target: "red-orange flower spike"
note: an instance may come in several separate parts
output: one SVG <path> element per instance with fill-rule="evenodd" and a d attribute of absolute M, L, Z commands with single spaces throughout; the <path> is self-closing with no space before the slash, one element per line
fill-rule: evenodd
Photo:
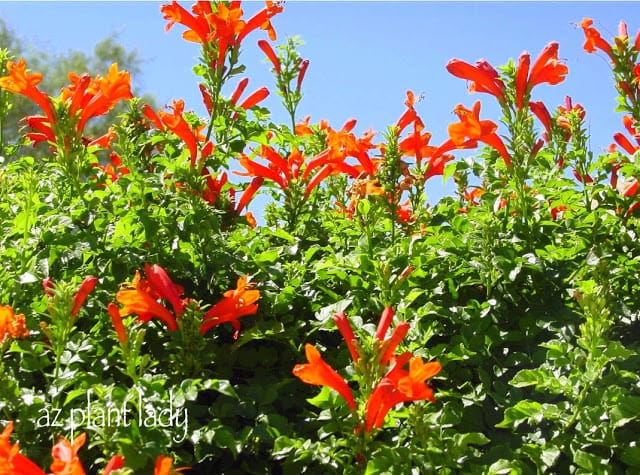
<path fill-rule="evenodd" d="M 126 316 L 132 314 L 138 315 L 140 321 L 146 322 L 153 318 L 158 318 L 165 323 L 170 331 L 176 331 L 178 327 L 175 316 L 157 300 L 161 298 L 167 298 L 167 294 L 163 292 L 163 287 L 157 288 L 148 280 L 142 279 L 137 271 L 134 280 L 128 288 L 119 291 L 116 295 L 116 300 L 124 306 L 120 311 L 120 316 Z M 173 284 L 179 296 L 183 292 L 180 287 Z"/>
<path fill-rule="evenodd" d="M 529 102 L 529 108 L 534 115 L 538 118 L 544 127 L 547 134 L 545 138 L 548 141 L 551 130 L 551 116 L 545 104 L 541 101 Z"/>
<path fill-rule="evenodd" d="M 186 121 L 183 116 L 184 106 L 184 100 L 174 100 L 172 105 L 173 113 L 171 114 L 165 111 L 159 111 L 158 114 L 164 124 L 186 144 L 190 154 L 191 165 L 195 166 L 197 155 L 197 139 L 193 131 Z"/>
<path fill-rule="evenodd" d="M 59 442 L 53 447 L 52 452 L 53 461 L 50 468 L 53 475 L 86 475 L 78 456 L 78 451 L 84 444 L 86 440 L 86 433 L 81 433 L 71 442 L 64 438 L 60 438 Z"/>
<path fill-rule="evenodd" d="M 281 64 L 279 59 L 275 52 L 271 46 L 270 43 L 265 40 L 259 40 L 257 44 L 271 62 L 278 76 L 281 72 Z"/>
<path fill-rule="evenodd" d="M 172 1 L 171 4 L 161 6 L 161 12 L 165 20 L 169 20 L 164 30 L 167 32 L 172 28 L 175 23 L 179 23 L 189 28 L 183 35 L 184 39 L 201 43 L 206 43 L 209 39 L 210 27 L 205 17 L 201 16 L 195 17 L 175 1 Z"/>
<path fill-rule="evenodd" d="M 145 262 L 144 267 L 145 273 L 149 281 L 157 293 L 164 299 L 170 302 L 176 315 L 181 315 L 184 311 L 184 303 L 180 296 L 181 288 L 172 281 L 165 270 L 157 264 L 149 265 Z"/>
<path fill-rule="evenodd" d="M 173 460 L 171 457 L 160 455 L 156 459 L 154 470 L 154 475 L 179 475 L 179 473 L 190 468 L 191 467 L 183 467 L 175 469 L 173 467 Z"/>
<path fill-rule="evenodd" d="M 542 51 L 531 67 L 528 82 L 528 87 L 532 88 L 537 85 L 543 83 L 547 83 L 551 85 L 556 85 L 563 81 L 568 73 L 568 67 L 559 61 L 558 56 L 559 44 L 556 42 L 550 42 Z"/>
<path fill-rule="evenodd" d="M 119 71 L 117 63 L 113 63 L 110 67 L 106 77 L 97 77 L 95 80 L 98 90 L 83 108 L 77 126 L 77 130 L 82 132 L 87 121 L 92 118 L 98 116 L 103 115 L 110 111 L 120 100 L 129 99 L 133 97 L 130 86 L 130 75 L 128 71 Z"/>
<path fill-rule="evenodd" d="M 435 402 L 433 391 L 425 381 L 440 373 L 441 367 L 440 363 L 434 362 L 424 364 L 420 357 L 411 357 L 411 353 L 405 353 L 394 359 L 391 369 L 374 389 L 367 402 L 365 417 L 365 431 L 369 432 L 374 428 L 380 428 L 388 411 L 397 404 L 408 401 L 425 400 Z M 409 371 L 401 369 L 409 359 Z"/>
<path fill-rule="evenodd" d="M 464 147 L 468 140 L 475 141 L 480 141 L 492 147 L 498 151 L 508 166 L 511 162 L 509 154 L 505 146 L 500 137 L 496 134 L 497 124 L 489 120 L 480 120 L 479 115 L 481 106 L 480 101 L 476 101 L 471 110 L 468 109 L 461 105 L 457 105 L 454 111 L 461 121 L 449 125 L 448 130 L 452 143 L 457 147 Z"/>
<path fill-rule="evenodd" d="M 6 305 L 0 305 L 0 344 L 9 338 L 20 339 L 28 337 L 29 333 L 26 326 L 26 323 L 24 314 L 15 314 L 13 307 Z"/>
<path fill-rule="evenodd" d="M 505 87 L 496 70 L 485 60 L 478 60 L 474 66 L 458 59 L 453 59 L 445 66 L 448 72 L 457 77 L 471 81 L 469 88 L 469 92 L 481 92 L 488 93 L 494 96 L 501 102 L 504 100 L 505 92 Z"/>
<path fill-rule="evenodd" d="M 410 328 L 409 322 L 400 322 L 394 329 L 389 339 L 385 340 L 382 346 L 383 351 L 380 359 L 380 363 L 384 365 L 388 363 L 391 359 L 397 347 L 400 343 L 406 336 Z"/>
<path fill-rule="evenodd" d="M 298 74 L 296 86 L 296 93 L 299 93 L 309 65 L 310 63 L 308 59 L 306 59 L 301 62 L 300 68 Z"/>
<path fill-rule="evenodd" d="M 19 444 L 12 445 L 10 441 L 10 437 L 13 430 L 13 422 L 11 420 L 0 434 L 0 474 L 5 475 L 45 475 L 45 473 L 33 462 L 25 456 L 19 453 Z"/>
<path fill-rule="evenodd" d="M 146 322 L 153 318 L 158 318 L 165 323 L 170 331 L 176 331 L 178 327 L 175 317 L 171 312 L 150 295 L 143 291 L 136 289 L 128 289 L 119 291 L 116 295 L 116 300 L 124 306 L 120 311 L 121 316 L 126 316 L 132 314 L 137 314 L 140 321 Z"/>
<path fill-rule="evenodd" d="M 250 95 L 241 103 L 240 103 L 239 107 L 246 110 L 256 105 L 260 102 L 264 100 L 269 94 L 269 90 L 265 87 L 261 87 Z"/>
<path fill-rule="evenodd" d="M 208 310 L 204 316 L 200 329 L 201 334 L 205 334 L 208 330 L 214 326 L 227 322 L 231 323 L 235 330 L 234 339 L 237 339 L 241 327 L 239 322 L 239 318 L 249 315 L 255 314 L 258 310 L 258 306 L 255 302 L 259 299 L 260 295 L 258 290 L 253 289 L 248 276 L 243 276 L 238 279 L 236 289 L 229 290 L 223 294 L 224 298 Z"/>
<path fill-rule="evenodd" d="M 115 331 L 121 344 L 124 345 L 126 344 L 128 339 L 126 331 L 120 313 L 119 309 L 115 303 L 111 302 L 108 305 L 107 309 L 109 314 Z"/>
<path fill-rule="evenodd" d="M 89 276 L 84 279 L 75 295 L 73 300 L 74 304 L 71 313 L 71 317 L 76 317 L 78 314 L 80 309 L 86 300 L 88 296 L 95 288 L 97 284 L 98 280 L 95 276 Z"/>
<path fill-rule="evenodd" d="M 236 211 L 240 214 L 244 210 L 255 195 L 255 194 L 264 182 L 264 178 L 260 176 L 256 176 L 250 183 L 249 186 L 245 189 L 237 203 Z"/>
<path fill-rule="evenodd" d="M 21 59 L 16 63 L 12 61 L 7 61 L 6 66 L 8 75 L 0 78 L 0 87 L 8 91 L 26 96 L 38 105 L 44 112 L 51 125 L 54 121 L 53 108 L 49 97 L 36 87 L 42 80 L 42 73 L 29 73 L 24 59 Z"/>
<path fill-rule="evenodd" d="M 375 335 L 378 340 L 383 340 L 393 320 L 395 313 L 392 307 L 386 306 L 381 315 Z"/>
<path fill-rule="evenodd" d="M 604 40 L 599 33 L 593 26 L 593 20 L 589 18 L 584 18 L 580 24 L 586 37 L 583 47 L 587 52 L 592 53 L 599 49 L 607 54 L 613 62 L 615 59 L 611 45 Z"/>
<path fill-rule="evenodd" d="M 522 109 L 527 88 L 528 82 L 527 80 L 529 71 L 530 61 L 530 54 L 526 53 L 521 54 L 518 61 L 518 65 L 516 69 L 515 88 L 516 106 L 518 110 Z"/>
<path fill-rule="evenodd" d="M 305 346 L 305 352 L 308 364 L 297 364 L 293 369 L 293 374 L 307 384 L 327 386 L 340 394 L 345 400 L 351 410 L 355 410 L 357 406 L 351 390 L 346 381 L 332 368 L 323 360 L 318 350 L 312 345 L 307 343 Z"/>
<path fill-rule="evenodd" d="M 348 318 L 344 312 L 341 312 L 334 314 L 333 319 L 337 326 L 346 343 L 351 356 L 353 361 L 357 362 L 359 358 L 358 352 L 353 342 L 357 339 L 356 338 Z"/>
<path fill-rule="evenodd" d="M 124 467 L 125 458 L 120 455 L 114 455 L 109 461 L 105 467 L 104 471 L 103 471 L 102 475 L 111 475 L 112 471 L 120 469 Z"/>
<path fill-rule="evenodd" d="M 269 37 L 271 41 L 275 41 L 277 37 L 275 31 L 270 23 L 270 19 L 277 14 L 283 11 L 282 3 L 268 0 L 265 2 L 266 6 L 247 21 L 244 27 L 238 37 L 238 42 L 242 41 L 249 33 L 258 28 L 267 31 Z"/>

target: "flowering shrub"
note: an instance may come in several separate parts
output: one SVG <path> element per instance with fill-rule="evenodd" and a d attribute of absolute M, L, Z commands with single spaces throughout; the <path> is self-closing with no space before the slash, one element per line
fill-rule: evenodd
<path fill-rule="evenodd" d="M 301 57 L 294 39 L 278 45 L 272 19 L 285 11 L 281 3 L 268 1 L 247 17 L 240 2 L 196 2 L 189 10 L 175 1 L 160 7 L 168 30 L 183 28 L 182 37 L 200 47 L 200 61 L 195 68 L 207 117 L 198 117 L 181 98 L 158 110 L 132 95 L 129 74 L 114 64 L 101 77 L 72 72 L 58 97 L 38 88 L 43 77 L 9 51 L 1 51 L 0 89 L 33 100 L 43 114 L 24 118 L 24 136 L 15 144 L 1 144 L 7 154 L 0 168 L 0 371 L 4 383 L 0 388 L 0 473 L 136 473 L 265 473 L 635 473 L 640 467 L 639 299 L 640 248 L 637 241 L 640 132 L 640 35 L 630 39 L 624 22 L 613 40 L 604 39 L 589 18 L 582 21 L 586 52 L 603 52 L 611 66 L 623 124 L 606 153 L 596 156 L 588 147 L 584 108 L 571 97 L 557 107 L 536 99 L 538 85 L 561 85 L 571 70 L 552 40 L 533 61 L 528 52 L 500 67 L 453 58 L 445 67 L 454 76 L 468 81 L 470 93 L 485 93 L 471 105 L 456 104 L 447 139 L 435 144 L 416 108 L 420 100 L 409 90 L 386 132 L 355 134 L 355 118 L 341 126 L 299 117 L 305 76 L 312 61 Z M 256 48 L 266 56 L 276 86 L 260 85 L 249 93 L 241 49 Z M 86 136 L 86 125 L 124 101 L 129 109 L 99 137 Z M 435 175 L 453 179 L 457 192 L 429 206 L 424 191 Z M 278 95 L 291 123 L 272 124 L 262 101 L 271 93 Z M 272 197 L 258 221 L 249 210 L 258 193 Z M 492 121 L 481 112 L 484 99 L 496 100 L 502 117 Z M 35 158 L 24 144 L 48 144 L 48 154 Z"/>

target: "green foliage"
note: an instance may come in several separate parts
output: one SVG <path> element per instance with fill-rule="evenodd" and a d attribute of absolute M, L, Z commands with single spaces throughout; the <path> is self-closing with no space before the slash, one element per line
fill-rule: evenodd
<path fill-rule="evenodd" d="M 302 60 L 295 39 L 275 48 L 283 70 L 272 69 L 291 124 L 270 124 L 267 110 L 221 93 L 243 70 L 239 44 L 213 42 L 204 44 L 198 71 L 209 117 L 153 110 L 137 97 L 123 102 L 95 124 L 114 127 L 115 136 L 109 147 L 78 147 L 72 166 L 61 165 L 64 139 L 34 156 L 11 146 L 19 140 L 18 117 L 28 111 L 16 97 L 0 89 L 3 161 L 0 172 L 0 304 L 25 315 L 28 337 L 0 339 L 0 412 L 3 421 L 12 421 L 21 452 L 42 466 L 51 464 L 50 448 L 61 436 L 71 439 L 85 431 L 89 441 L 78 453 L 88 473 L 100 473 L 109 457 L 120 453 L 133 473 L 151 473 L 159 455 L 171 455 L 176 465 L 193 466 L 193 473 L 445 473 L 636 473 L 640 467 L 637 435 L 640 430 L 640 287 L 640 246 L 637 240 L 639 155 L 615 151 L 596 157 L 588 150 L 582 110 L 567 103 L 553 112 L 544 140 L 528 107 L 518 106 L 518 67 L 513 60 L 499 72 L 506 92 L 497 96 L 503 115 L 506 157 L 493 145 L 455 161 L 428 148 L 410 94 L 406 101 L 408 125 L 390 127 L 380 144 L 326 124 L 298 124 Z M 110 38 L 96 46 L 93 58 L 74 52 L 50 62 L 31 57 L 30 69 L 44 72 L 44 92 L 53 93 L 67 69 L 104 72 L 113 59 L 135 74 L 140 60 Z M 359 402 L 353 408 L 333 389 L 316 381 L 307 386 L 291 372 L 302 361 L 305 344 L 314 344 Z M 403 394 L 377 427 L 362 427 L 375 384 L 399 368 L 403 377 L 393 387 Z M 376 335 L 382 311 L 393 307 L 396 323 L 410 328 L 386 366 L 380 359 L 391 343 Z M 400 360 L 409 352 L 427 362 L 438 361 L 443 369 L 429 382 L 412 380 Z M 429 207 L 424 203 L 429 178 L 440 173 L 455 180 L 457 193 Z M 272 197 L 257 227 L 240 204 L 255 184 Z M 22 52 L 14 34 L 1 25 L 2 62 Z M 246 158 L 250 184 L 229 184 L 226 171 Z M 134 306 L 122 295 L 124 291 L 145 293 L 157 307 Z M 357 339 L 349 340 L 332 316 L 346 312 Z M 96 276 L 96 288 L 75 308 L 85 277 Z M 118 158 L 110 170 L 97 160 L 98 149 Z M 470 148 L 486 138 L 466 138 L 460 147 Z M 166 271 L 166 278 L 148 269 L 154 263 Z M 250 292 L 258 292 L 257 308 L 250 307 Z M 519 99 L 530 104 L 532 84 Z M 433 389 L 435 402 L 416 392 Z M 70 105 L 61 99 L 57 105 L 62 114 Z M 353 362 L 352 343 L 362 359 Z M 208 315 L 215 324 L 202 330 Z M 250 275 L 244 288 L 237 282 Z"/>

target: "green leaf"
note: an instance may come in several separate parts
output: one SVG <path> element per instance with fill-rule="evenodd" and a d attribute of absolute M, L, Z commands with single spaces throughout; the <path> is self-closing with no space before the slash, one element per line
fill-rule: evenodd
<path fill-rule="evenodd" d="M 233 387 L 228 380 L 211 379 L 206 381 L 204 385 L 204 389 L 212 389 L 220 393 L 225 395 L 239 400 L 240 399 L 238 395 Z"/>
<path fill-rule="evenodd" d="M 627 447 L 623 452 L 621 456 L 621 460 L 629 466 L 632 467 L 640 468 L 640 447 L 634 446 L 632 447 Z"/>
<path fill-rule="evenodd" d="M 470 432 L 472 433 L 455 434 L 453 438 L 456 446 L 463 449 L 470 445 L 485 445 L 489 443 L 490 439 L 483 434 L 478 432 Z"/>
<path fill-rule="evenodd" d="M 601 473 L 602 468 L 605 466 L 608 461 L 588 452 L 579 449 L 575 451 L 573 460 L 578 466 L 587 470 L 591 473 Z"/>

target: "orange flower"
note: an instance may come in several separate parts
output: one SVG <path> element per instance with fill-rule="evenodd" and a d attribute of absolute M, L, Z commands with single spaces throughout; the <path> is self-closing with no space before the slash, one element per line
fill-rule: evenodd
<path fill-rule="evenodd" d="M 88 296 L 94 289 L 97 284 L 98 280 L 95 276 L 87 276 L 83 281 L 77 291 L 73 299 L 74 304 L 71 313 L 72 318 L 77 316 L 80 309 L 86 300 Z"/>
<path fill-rule="evenodd" d="M 11 445 L 10 440 L 11 433 L 13 432 L 13 423 L 11 420 L 0 435 L 0 475 L 46 475 L 34 462 L 23 455 L 19 453 L 19 444 Z"/>
<path fill-rule="evenodd" d="M 260 39 L 257 44 L 271 62 L 277 75 L 281 74 L 281 64 L 279 59 L 277 55 L 267 40 Z"/>
<path fill-rule="evenodd" d="M 380 428 L 388 411 L 396 405 L 402 402 L 421 400 L 427 400 L 431 402 L 435 402 L 433 391 L 426 381 L 439 373 L 442 366 L 437 362 L 423 363 L 421 357 L 411 357 L 411 353 L 405 353 L 393 358 L 391 368 L 374 389 L 367 402 L 365 416 L 365 431 L 369 432 L 374 428 Z M 409 360 L 409 372 L 402 368 Z"/>
<path fill-rule="evenodd" d="M 351 410 L 355 410 L 357 406 L 350 388 L 345 380 L 332 368 L 323 360 L 318 350 L 312 344 L 305 344 L 305 353 L 309 364 L 297 364 L 293 369 L 293 374 L 307 384 L 327 386 L 340 394 L 345 400 Z"/>
<path fill-rule="evenodd" d="M 121 344 L 124 345 L 126 344 L 128 339 L 125 327 L 122 320 L 122 316 L 120 315 L 120 311 L 115 303 L 111 302 L 107 308 L 109 314 L 115 331 Z"/>
<path fill-rule="evenodd" d="M 489 120 L 480 120 L 479 115 L 481 106 L 480 101 L 476 101 L 470 110 L 459 104 L 454 110 L 461 122 L 450 124 L 448 128 L 451 144 L 458 148 L 466 148 L 469 146 L 474 146 L 477 141 L 483 142 L 497 150 L 508 166 L 510 163 L 510 158 L 505 146 L 500 137 L 496 134 L 497 124 Z M 440 149 L 447 148 L 446 146 L 441 146 Z"/>
<path fill-rule="evenodd" d="M 233 172 L 238 175 L 243 176 L 257 176 L 268 179 L 276 183 L 281 189 L 287 189 L 292 181 L 299 178 L 301 165 L 304 163 L 304 158 L 298 149 L 293 149 L 287 158 L 285 158 L 270 146 L 262 145 L 258 151 L 258 155 L 268 161 L 268 166 L 265 166 L 253 160 L 249 159 L 246 155 L 242 154 L 239 161 L 240 165 L 248 171 L 246 172 Z"/>
<path fill-rule="evenodd" d="M 532 66 L 527 83 L 530 89 L 539 84 L 546 83 L 553 85 L 560 84 L 568 73 L 568 67 L 560 62 L 558 58 L 559 43 L 555 42 L 550 42 L 542 51 Z"/>
<path fill-rule="evenodd" d="M 494 96 L 501 102 L 505 99 L 505 87 L 496 70 L 485 60 L 481 60 L 477 61 L 475 66 L 469 64 L 458 59 L 453 59 L 445 66 L 448 72 L 457 77 L 471 81 L 469 88 L 469 92 L 479 92 L 488 93 Z"/>
<path fill-rule="evenodd" d="M 179 296 L 184 292 L 182 287 L 172 282 L 165 270 L 156 264 L 152 266 L 145 264 L 145 269 L 148 279 L 141 279 L 139 272 L 137 271 L 133 282 L 125 289 L 119 291 L 116 295 L 116 300 L 124 306 L 120 311 L 120 317 L 132 314 L 137 314 L 140 321 L 146 322 L 153 318 L 158 318 L 165 323 L 170 331 L 176 331 L 178 327 L 176 317 L 162 304 L 157 300 L 162 299 L 169 301 L 173 307 L 176 315 L 180 316 L 184 311 L 184 301 Z"/>
<path fill-rule="evenodd" d="M 343 126 L 341 130 L 336 131 L 327 125 L 322 127 L 326 134 L 326 149 L 319 153 L 310 160 L 302 176 L 304 180 L 308 179 L 312 172 L 317 170 L 313 176 L 308 182 L 305 197 L 328 176 L 333 174 L 342 173 L 346 174 L 353 178 L 357 178 L 363 174 L 372 177 L 376 174 L 379 164 L 368 156 L 368 151 L 378 146 L 371 143 L 375 133 L 372 129 L 364 133 L 361 138 L 356 138 L 355 134 L 351 133 L 356 124 L 356 119 L 350 119 Z M 358 159 L 359 165 L 352 165 L 345 162 L 349 156 Z"/>
<path fill-rule="evenodd" d="M 84 444 L 86 440 L 86 433 L 81 433 L 71 442 L 62 437 L 57 444 L 53 447 L 52 452 L 53 461 L 50 468 L 53 475 L 85 475 L 85 472 L 78 456 L 78 451 Z"/>
<path fill-rule="evenodd" d="M 354 342 L 356 338 L 348 318 L 344 312 L 341 312 L 334 314 L 333 319 L 336 325 L 344 339 L 346 343 L 351 356 L 353 361 L 356 362 L 359 360 L 359 355 Z"/>
<path fill-rule="evenodd" d="M 201 334 L 205 334 L 208 330 L 214 326 L 227 322 L 231 323 L 235 330 L 234 339 L 237 338 L 241 327 L 238 318 L 245 316 L 254 314 L 258 311 L 258 306 L 255 302 L 259 299 L 260 295 L 258 290 L 254 290 L 249 282 L 249 276 L 243 276 L 238 279 L 236 289 L 228 290 L 223 294 L 224 298 L 208 310 L 204 316 L 200 329 Z"/>
<path fill-rule="evenodd" d="M 9 60 L 6 64 L 8 75 L 4 77 L 0 78 L 0 87 L 8 91 L 26 96 L 38 105 L 44 112 L 50 125 L 54 123 L 54 116 L 53 109 L 50 98 L 36 87 L 42 80 L 42 73 L 28 73 L 26 63 L 24 59 L 20 59 L 17 63 Z"/>
<path fill-rule="evenodd" d="M 120 455 L 114 455 L 109 461 L 105 467 L 104 471 L 103 471 L 102 475 L 110 475 L 112 471 L 120 469 L 124 467 L 125 458 Z"/>
<path fill-rule="evenodd" d="M 84 129 L 86 123 L 89 119 L 105 114 L 111 110 L 120 100 L 129 99 L 133 97 L 130 84 L 130 75 L 128 71 L 119 71 L 117 63 L 113 63 L 110 67 L 106 77 L 97 76 L 93 82 L 89 82 L 84 88 L 78 87 L 77 94 L 82 94 L 80 101 L 82 105 L 82 110 L 76 128 L 81 133 Z M 82 82 L 79 85 L 80 87 L 86 83 Z"/>
<path fill-rule="evenodd" d="M 243 11 L 240 7 L 241 1 L 235 1 L 227 5 L 223 3 L 217 3 L 214 10 L 210 2 L 196 2 L 192 8 L 193 15 L 179 5 L 175 0 L 170 4 L 161 6 L 161 11 L 165 19 L 169 21 L 164 30 L 169 31 L 175 23 L 180 23 L 188 28 L 182 37 L 186 40 L 204 44 L 215 42 L 217 54 L 215 61 L 216 67 L 221 68 L 229 48 L 237 48 L 245 37 L 252 31 L 258 28 L 268 31 L 269 36 L 272 41 L 277 38 L 270 22 L 272 17 L 283 10 L 282 5 L 269 1 L 265 2 L 267 6 L 247 21 L 242 20 Z"/>
<path fill-rule="evenodd" d="M 616 143 L 626 152 L 631 155 L 634 155 L 640 148 L 640 130 L 637 130 L 634 126 L 634 119 L 630 116 L 623 116 L 623 124 L 626 129 L 636 142 L 636 144 L 634 144 L 623 134 L 619 132 L 615 133 L 613 137 Z"/>
<path fill-rule="evenodd" d="M 12 307 L 0 305 L 0 344 L 9 339 L 10 338 L 19 339 L 28 337 L 29 333 L 26 327 L 25 317 L 24 314 L 18 314 L 16 315 Z"/>
<path fill-rule="evenodd" d="M 611 45 L 605 41 L 597 30 L 593 26 L 593 20 L 589 18 L 584 18 L 580 24 L 583 29 L 586 39 L 583 47 L 587 52 L 592 53 L 599 49 L 604 52 L 610 57 L 613 62 L 615 59 Z"/>
<path fill-rule="evenodd" d="M 545 128 L 546 134 L 544 137 L 547 142 L 551 131 L 551 116 L 545 104 L 541 101 L 529 102 L 529 108 L 534 115 L 538 118 Z"/>
<path fill-rule="evenodd" d="M 195 17 L 175 1 L 168 5 L 162 5 L 160 9 L 164 19 L 169 21 L 165 27 L 166 33 L 172 28 L 175 23 L 180 23 L 189 29 L 182 35 L 185 40 L 203 43 L 209 42 L 210 31 L 210 27 L 204 15 L 199 14 Z M 195 10 L 197 4 L 193 6 Z M 197 2 L 201 4 L 206 2 Z"/>
<path fill-rule="evenodd" d="M 189 150 L 191 167 L 195 167 L 198 153 L 198 143 L 205 138 L 199 134 L 199 130 L 194 130 L 183 117 L 184 107 L 184 100 L 174 100 L 172 106 L 173 114 L 162 110 L 158 111 L 158 115 L 164 125 L 182 140 Z M 213 151 L 213 144 L 209 141 L 203 145 L 201 152 L 200 163 Z M 145 108 L 145 115 L 157 126 L 157 118 L 150 108 Z M 162 126 L 157 128 L 163 130 Z"/>
<path fill-rule="evenodd" d="M 404 103 L 407 107 L 407 109 L 401 116 L 398 120 L 395 126 L 397 129 L 397 135 L 400 135 L 407 126 L 412 123 L 414 124 L 414 129 L 418 134 L 425 127 L 422 121 L 415 110 L 414 105 L 417 101 L 414 94 L 411 90 L 406 90 L 407 98 Z"/>
<path fill-rule="evenodd" d="M 154 470 L 154 475 L 178 475 L 179 472 L 189 469 L 189 467 L 182 467 L 177 469 L 173 469 L 173 459 L 170 457 L 162 455 L 159 455 L 156 459 Z"/>

